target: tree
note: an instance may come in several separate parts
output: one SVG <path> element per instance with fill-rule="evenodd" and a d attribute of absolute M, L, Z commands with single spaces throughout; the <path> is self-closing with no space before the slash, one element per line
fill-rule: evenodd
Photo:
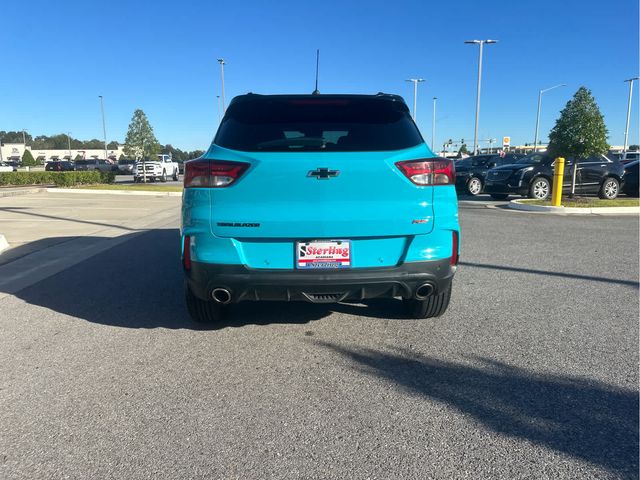
<path fill-rule="evenodd" d="M 606 153 L 610 147 L 607 141 L 608 132 L 603 117 L 590 91 L 584 87 L 580 87 L 573 97 L 565 106 L 549 135 L 548 153 L 552 156 L 561 156 L 577 158 L 585 158 Z"/>
<path fill-rule="evenodd" d="M 460 156 L 464 154 L 467 154 L 468 156 L 469 152 L 466 143 L 463 143 L 458 152 L 459 157 Z"/>
<path fill-rule="evenodd" d="M 160 152 L 160 145 L 155 136 L 152 128 L 145 114 L 141 109 L 137 109 L 134 113 L 131 121 L 129 125 L 125 141 L 124 151 L 127 156 L 135 158 L 137 160 L 151 158 Z"/>
<path fill-rule="evenodd" d="M 188 160 L 188 154 L 178 148 L 173 147 L 170 143 L 161 148 L 164 153 L 171 154 L 174 161 L 183 161 Z"/>
<path fill-rule="evenodd" d="M 32 154 L 30 150 L 26 149 L 25 150 L 22 156 L 22 165 L 25 166 L 35 166 L 37 163 Z"/>
<path fill-rule="evenodd" d="M 25 132 L 19 131 L 0 131 L 0 141 L 3 143 L 18 143 L 22 144 L 24 139 L 27 144 L 31 143 L 32 139 L 31 135 Z"/>
<path fill-rule="evenodd" d="M 628 149 L 630 151 L 636 151 L 640 150 L 640 146 L 638 145 L 630 145 Z"/>

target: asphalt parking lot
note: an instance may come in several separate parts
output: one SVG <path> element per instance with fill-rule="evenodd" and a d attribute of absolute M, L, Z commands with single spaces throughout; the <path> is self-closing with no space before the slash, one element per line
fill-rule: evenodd
<path fill-rule="evenodd" d="M 328 305 L 268 303 L 235 305 L 231 318 L 215 329 L 203 329 L 191 322 L 183 306 L 177 230 L 179 198 L 173 198 L 175 213 L 161 224 L 119 233 L 119 243 L 0 300 L 0 478 L 336 478 L 380 479 L 523 478 L 638 478 L 638 217 L 551 216 L 510 211 L 481 201 L 461 202 L 462 255 L 449 312 L 436 320 L 406 320 L 397 301 Z M 82 221 L 96 221 L 89 213 Z"/>
<path fill-rule="evenodd" d="M 134 179 L 133 175 L 116 175 L 115 179 L 115 183 L 132 184 L 134 183 Z M 175 182 L 170 176 L 165 183 L 159 181 L 155 182 L 149 182 L 151 183 L 164 185 L 183 186 L 183 175 L 180 175 L 179 180 Z"/>

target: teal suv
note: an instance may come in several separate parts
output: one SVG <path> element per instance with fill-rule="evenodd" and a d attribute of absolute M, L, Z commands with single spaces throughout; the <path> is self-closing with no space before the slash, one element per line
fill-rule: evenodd
<path fill-rule="evenodd" d="M 245 301 L 355 302 L 377 297 L 402 298 L 410 318 L 425 318 L 443 315 L 450 301 L 452 281 L 459 259 L 459 229 L 454 166 L 451 160 L 436 157 L 425 143 L 402 98 L 395 95 L 265 95 L 249 94 L 235 97 L 227 109 L 210 149 L 200 158 L 186 163 L 182 204 L 181 247 L 188 310 L 195 321 L 212 322 L 220 319 L 229 304 Z"/>

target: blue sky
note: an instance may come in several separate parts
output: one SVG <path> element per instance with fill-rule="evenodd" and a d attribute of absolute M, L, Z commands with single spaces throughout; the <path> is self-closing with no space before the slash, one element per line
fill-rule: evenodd
<path fill-rule="evenodd" d="M 462 44 L 465 39 L 499 39 L 499 43 L 485 48 L 480 130 L 480 139 L 510 135 L 513 143 L 533 142 L 538 89 L 565 82 L 567 86 L 544 95 L 540 135 L 544 141 L 560 110 L 582 84 L 591 89 L 605 117 L 612 144 L 622 144 L 629 86 L 622 81 L 638 74 L 638 0 L 583 1 L 471 1 L 439 2 L 417 1 L 234 1 L 129 2 L 123 1 L 33 1 L 5 3 L 0 37 L 2 70 L 0 77 L 0 131 L 25 129 L 34 134 L 50 134 L 70 131 L 76 138 L 102 138 L 98 95 L 104 95 L 108 138 L 123 141 L 133 110 L 141 107 L 149 117 L 159 141 L 187 149 L 207 148 L 218 124 L 216 98 L 220 91 L 219 57 L 226 58 L 226 99 L 242 93 L 310 93 L 313 89 L 316 47 L 321 49 L 320 90 L 324 93 L 374 93 L 380 91 L 402 94 L 411 106 L 413 88 L 403 79 L 419 76 L 426 79 L 418 93 L 418 124 L 430 143 L 432 96 L 438 96 L 437 142 L 462 138 L 472 144 L 478 47 Z M 635 86 L 630 143 L 639 143 L 638 90 Z"/>

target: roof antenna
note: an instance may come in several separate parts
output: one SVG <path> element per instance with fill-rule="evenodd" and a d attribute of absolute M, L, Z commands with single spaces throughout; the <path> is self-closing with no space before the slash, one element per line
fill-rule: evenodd
<path fill-rule="evenodd" d="M 312 94 L 313 95 L 319 95 L 320 93 L 318 89 L 318 82 L 319 62 L 319 49 L 317 49 L 316 68 L 315 88 L 315 89 Z"/>

